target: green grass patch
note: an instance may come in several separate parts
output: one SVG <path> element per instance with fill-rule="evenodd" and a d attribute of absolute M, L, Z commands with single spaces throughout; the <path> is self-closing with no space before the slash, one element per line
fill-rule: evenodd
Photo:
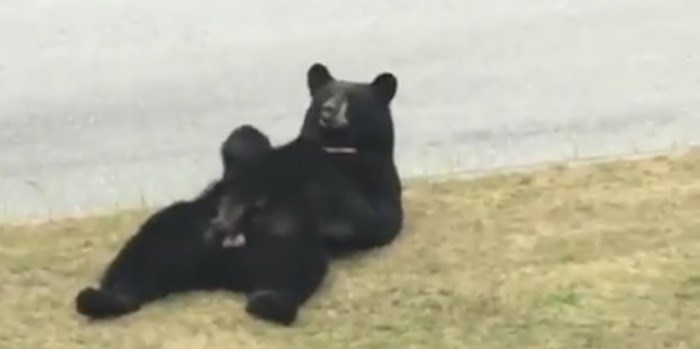
<path fill-rule="evenodd" d="M 335 264 L 325 286 L 302 310 L 298 324 L 288 330 L 254 320 L 245 314 L 243 296 L 221 292 L 180 295 L 146 306 L 140 312 L 111 322 L 88 323 L 74 312 L 73 299 L 80 288 L 95 282 L 100 272 L 149 212 L 141 211 L 0 229 L 0 348 L 17 349 L 139 348 L 206 349 L 229 348 L 402 348 L 519 348 L 608 348 L 615 349 L 700 348 L 700 156 L 692 153 L 681 156 L 567 168 L 560 166 L 535 172 L 440 182 L 411 180 L 405 187 L 407 218 L 404 233 L 392 246 Z"/>

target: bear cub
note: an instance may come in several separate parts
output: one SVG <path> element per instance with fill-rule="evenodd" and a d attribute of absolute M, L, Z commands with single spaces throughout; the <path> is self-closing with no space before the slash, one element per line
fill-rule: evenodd
<path fill-rule="evenodd" d="M 220 289 L 246 293 L 248 300 L 246 311 L 253 316 L 287 326 L 296 319 L 298 305 L 308 298 L 326 273 L 326 256 L 323 247 L 302 235 L 296 239 L 289 235 L 283 240 L 266 238 L 266 228 L 254 223 L 269 220 L 265 215 L 275 215 L 278 210 L 276 206 L 267 207 L 265 211 L 255 212 L 253 205 L 236 228 L 246 234 L 245 245 L 229 249 L 224 246 L 224 235 L 212 233 L 211 228 L 221 202 L 225 178 L 234 178 L 270 147 L 268 138 L 253 127 L 243 126 L 233 131 L 221 148 L 221 155 L 224 166 L 224 175 L 193 200 L 176 202 L 157 211 L 142 224 L 108 265 L 97 287 L 87 287 L 80 291 L 75 300 L 76 311 L 91 319 L 104 319 L 117 317 L 138 311 L 143 305 L 166 296 L 187 291 Z M 306 227 L 291 225 L 292 229 L 302 230 Z"/>

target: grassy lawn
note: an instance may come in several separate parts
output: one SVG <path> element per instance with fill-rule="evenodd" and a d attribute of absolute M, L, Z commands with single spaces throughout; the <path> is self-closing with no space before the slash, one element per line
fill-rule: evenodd
<path fill-rule="evenodd" d="M 230 348 L 327 348 L 463 348 L 612 348 L 617 349 L 700 348 L 700 155 L 692 153 L 681 156 L 567 168 L 551 168 L 530 173 L 445 182 L 412 181 L 406 187 L 407 224 L 402 237 L 391 247 L 335 264 L 324 289 L 301 310 L 299 323 L 287 329 L 264 324 L 245 316 L 243 296 L 220 293 L 182 295 L 146 307 L 139 313 L 108 323 L 89 324 L 75 314 L 72 302 L 77 290 L 93 281 L 148 212 L 134 212 L 21 227 L 0 227 L 0 349 L 148 348 L 207 349 Z"/>

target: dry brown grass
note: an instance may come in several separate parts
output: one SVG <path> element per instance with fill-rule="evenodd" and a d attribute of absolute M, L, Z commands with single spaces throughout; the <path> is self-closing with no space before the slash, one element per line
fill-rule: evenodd
<path fill-rule="evenodd" d="M 244 314 L 242 296 L 221 293 L 184 295 L 154 304 L 133 315 L 109 323 L 88 324 L 74 313 L 72 301 L 78 289 L 91 282 L 147 213 L 137 212 L 33 226 L 0 228 L 0 349 L 137 348 L 209 349 L 226 348 L 435 348 L 567 348 L 700 348 L 700 156 L 694 153 L 686 156 L 572 168 L 554 168 L 530 173 L 442 183 L 412 182 L 406 189 L 407 225 L 403 236 L 389 248 L 335 264 L 327 285 L 302 311 L 299 324 L 289 330 L 257 322 Z"/>

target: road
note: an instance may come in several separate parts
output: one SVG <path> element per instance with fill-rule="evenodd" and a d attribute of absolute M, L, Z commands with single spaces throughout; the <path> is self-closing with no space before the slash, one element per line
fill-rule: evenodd
<path fill-rule="evenodd" d="M 233 127 L 249 122 L 263 129 L 278 144 L 296 136 L 308 98 L 305 83 L 305 70 L 316 60 L 325 63 L 336 77 L 368 81 L 383 70 L 395 73 L 400 81 L 394 109 L 397 132 L 397 158 L 403 177 L 534 163 L 544 161 L 653 151 L 700 141 L 700 2 L 693 0 L 552 0 L 354 1 L 268 0 L 259 2 L 235 0 L 172 1 L 160 0 L 83 1 L 73 0 L 3 0 L 0 7 L 0 221 L 52 217 L 144 205 L 154 205 L 192 196 L 220 172 L 218 145 Z"/>

